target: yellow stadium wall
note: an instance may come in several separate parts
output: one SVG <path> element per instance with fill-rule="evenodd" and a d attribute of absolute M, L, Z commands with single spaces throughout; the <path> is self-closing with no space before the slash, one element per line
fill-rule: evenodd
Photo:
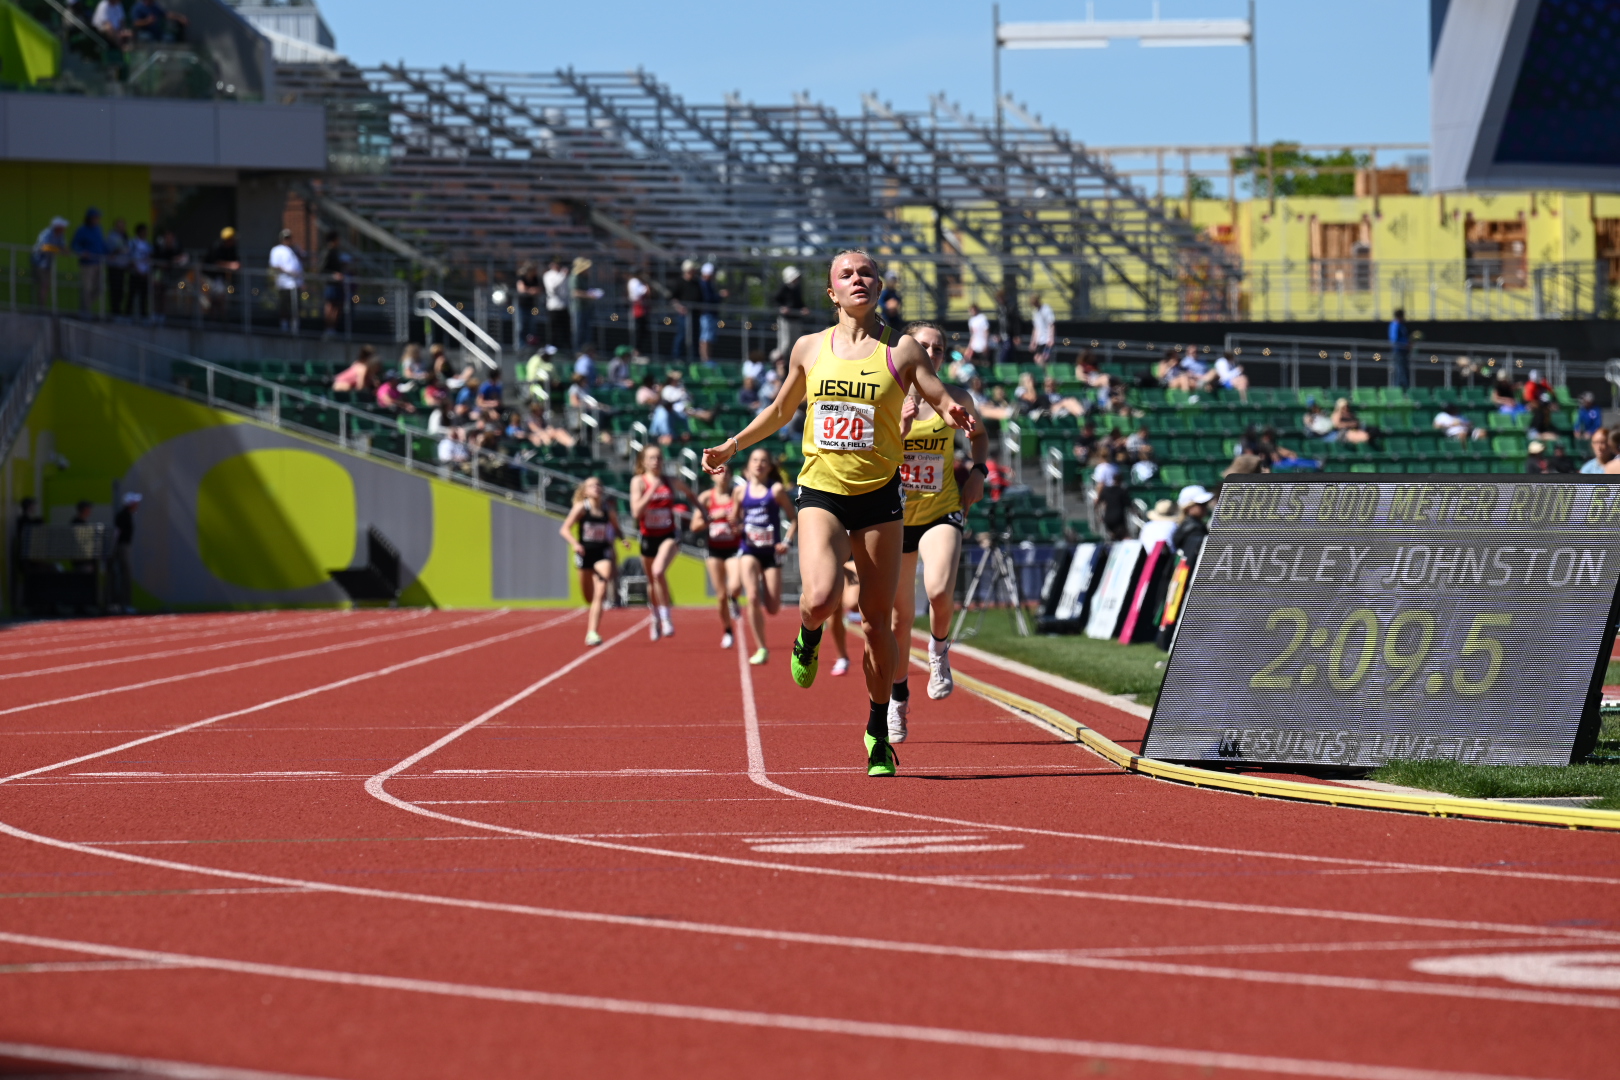
<path fill-rule="evenodd" d="M 55 215 L 69 220 L 71 230 L 81 224 L 86 210 L 93 205 L 101 211 L 104 230 L 116 220 L 123 217 L 131 231 L 140 222 L 152 227 L 150 169 L 141 165 L 72 164 L 17 161 L 0 161 L 0 242 L 31 245 Z"/>
<path fill-rule="evenodd" d="M 110 524 L 115 503 L 127 491 L 142 493 L 133 549 L 137 607 L 147 611 L 340 605 L 348 602 L 327 577 L 327 570 L 365 565 L 368 528 L 376 527 L 399 549 L 406 583 L 401 603 L 445 607 L 566 607 L 582 601 L 570 550 L 558 532 L 560 517 L 73 365 L 54 364 L 0 475 L 9 515 L 22 497 L 38 497 L 48 521 L 65 522 L 80 499 L 94 504 L 94 519 Z M 705 604 L 706 574 L 700 559 L 678 556 L 669 576 L 676 604 Z"/>

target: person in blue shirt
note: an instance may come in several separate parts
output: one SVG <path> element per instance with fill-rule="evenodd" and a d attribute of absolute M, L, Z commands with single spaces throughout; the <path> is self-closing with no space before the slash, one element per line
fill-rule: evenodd
<path fill-rule="evenodd" d="M 1406 314 L 1404 308 L 1397 308 L 1388 327 L 1388 338 L 1391 348 L 1391 356 L 1393 368 L 1391 385 L 1402 388 L 1410 386 L 1411 333 L 1406 321 Z"/>
<path fill-rule="evenodd" d="M 103 273 L 108 252 L 107 242 L 100 223 L 101 217 L 98 208 L 90 207 L 85 214 L 84 223 L 75 231 L 69 248 L 79 258 L 80 272 L 80 312 L 87 317 L 99 312 L 102 296 Z"/>
<path fill-rule="evenodd" d="M 1577 436 L 1589 436 L 1602 427 L 1602 410 L 1596 405 L 1595 396 L 1592 392 L 1586 392 L 1580 395 L 1574 423 L 1574 431 Z"/>

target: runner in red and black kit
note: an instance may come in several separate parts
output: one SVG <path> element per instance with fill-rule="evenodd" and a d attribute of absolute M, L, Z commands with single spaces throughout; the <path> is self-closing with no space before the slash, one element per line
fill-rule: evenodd
<path fill-rule="evenodd" d="M 712 487 L 699 495 L 692 525 L 693 534 L 706 533 L 707 555 L 706 566 L 723 628 L 722 648 L 731 648 L 734 641 L 732 602 L 742 589 L 738 557 L 742 536 L 738 519 L 740 506 L 734 491 L 735 477 L 728 465 L 712 476 Z"/>
<path fill-rule="evenodd" d="M 678 552 L 678 528 L 675 516 L 677 490 L 696 505 L 697 497 L 681 477 L 666 479 L 661 471 L 664 463 L 662 448 L 655 443 L 644 447 L 637 459 L 636 472 L 630 483 L 631 511 L 639 526 L 641 556 L 647 581 L 648 603 L 655 613 L 649 636 L 655 641 L 661 636 L 673 636 L 667 570 Z"/>

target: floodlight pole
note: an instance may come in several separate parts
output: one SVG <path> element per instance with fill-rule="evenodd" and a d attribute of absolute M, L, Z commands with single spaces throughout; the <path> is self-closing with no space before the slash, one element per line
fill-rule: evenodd
<path fill-rule="evenodd" d="M 1248 0 L 1249 37 L 1248 41 L 1249 63 L 1249 100 L 1250 139 L 1251 153 L 1257 154 L 1259 145 L 1258 134 L 1257 58 L 1257 48 L 1256 7 L 1255 0 Z"/>

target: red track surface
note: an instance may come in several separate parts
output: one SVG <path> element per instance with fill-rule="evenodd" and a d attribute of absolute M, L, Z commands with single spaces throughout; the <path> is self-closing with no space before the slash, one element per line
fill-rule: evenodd
<path fill-rule="evenodd" d="M 1128 774 L 966 690 L 932 703 L 915 677 L 912 731 L 896 781 L 868 780 L 859 743 L 865 697 L 856 675 L 797 690 L 786 676 L 787 618 L 770 627 L 779 649 L 762 669 L 716 648 L 711 615 L 684 613 L 677 638 L 650 644 L 637 613 L 609 612 L 607 647 L 585 651 L 577 613 L 295 612 L 27 626 L 0 635 L 0 1060 L 69 1047 L 61 1061 L 130 1067 L 127 1057 L 319 1077 L 741 1076 L 876 1077 L 1301 1075 L 1420 1080 L 1446 1075 L 1612 1077 L 1620 981 L 1620 837 L 1329 808 L 1189 789 Z M 1035 682 L 959 659 L 958 667 L 1126 738 L 1140 721 Z"/>

